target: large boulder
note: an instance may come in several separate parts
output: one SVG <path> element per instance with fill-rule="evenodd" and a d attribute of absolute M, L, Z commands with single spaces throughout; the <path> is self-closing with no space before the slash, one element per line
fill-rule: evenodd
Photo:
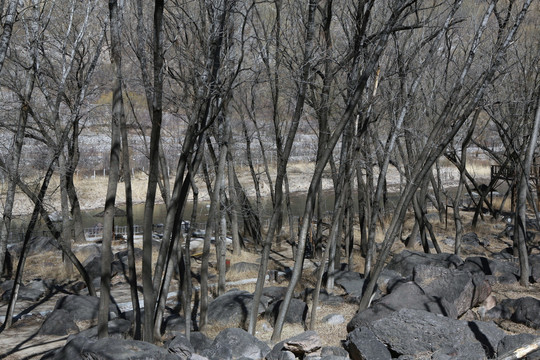
<path fill-rule="evenodd" d="M 519 269 L 517 265 L 509 260 L 499 259 L 490 259 L 481 256 L 467 257 L 460 269 L 472 272 L 473 273 L 480 272 L 486 275 L 487 279 L 494 283 L 507 283 L 509 284 L 518 282 L 519 276 Z"/>
<path fill-rule="evenodd" d="M 88 257 L 83 263 L 83 265 L 89 277 L 92 279 L 101 278 L 101 254 L 95 254 Z M 114 276 L 123 271 L 122 263 L 118 260 L 114 260 L 111 264 L 111 276 Z"/>
<path fill-rule="evenodd" d="M 213 300 L 208 307 L 208 325 L 219 324 L 223 326 L 245 328 L 247 324 L 247 319 L 253 303 L 253 294 L 242 290 L 231 290 Z M 261 314 L 266 311 L 270 299 L 262 296 L 258 308 L 258 313 Z"/>
<path fill-rule="evenodd" d="M 443 298 L 431 296 L 425 293 L 419 285 L 411 281 L 412 282 L 403 283 L 395 286 L 391 293 L 383 297 L 368 308 L 355 314 L 347 326 L 348 333 L 359 327 L 365 326 L 369 327 L 372 322 L 388 316 L 394 312 L 404 308 L 413 309 L 426 310 L 435 314 L 440 314 L 452 318 L 457 318 L 457 311 L 455 306 Z"/>
<path fill-rule="evenodd" d="M 535 329 L 540 329 L 540 300 L 530 297 L 522 297 L 524 298 L 512 299 L 504 299 L 497 305 L 485 313 L 485 318 L 491 320 L 497 320 L 504 319 L 513 321 L 517 323 L 520 323 Z"/>
<path fill-rule="evenodd" d="M 44 296 L 48 290 L 48 288 L 42 280 L 34 280 L 26 285 L 19 285 L 18 295 L 17 299 L 19 300 L 35 302 Z M 2 300 L 6 302 L 10 300 L 12 292 L 12 288 L 8 288 L 2 295 Z M 10 281 L 11 285 L 14 283 Z"/>
<path fill-rule="evenodd" d="M 192 346 L 193 346 L 195 353 L 200 354 L 205 350 L 210 348 L 212 345 L 212 340 L 210 340 L 207 336 L 200 332 L 192 332 L 190 335 L 190 341 Z"/>
<path fill-rule="evenodd" d="M 167 347 L 168 351 L 174 354 L 181 360 L 186 360 L 191 358 L 192 354 L 194 354 L 195 350 L 191 343 L 186 336 L 180 334 L 175 336 L 171 341 L 167 343 Z"/>
<path fill-rule="evenodd" d="M 379 341 L 372 331 L 368 328 L 364 327 L 362 328 L 358 328 L 348 334 L 346 344 L 350 356 L 352 360 L 362 360 L 366 359 L 375 360 L 388 360 L 392 359 L 391 353 L 383 343 Z"/>
<path fill-rule="evenodd" d="M 437 254 L 427 254 L 425 253 L 406 250 L 394 256 L 386 267 L 389 270 L 393 270 L 399 273 L 404 277 L 411 277 L 415 266 L 420 265 L 429 265 L 447 268 L 457 268 L 463 264 L 463 260 L 457 255 L 445 253 Z"/>
<path fill-rule="evenodd" d="M 41 359 L 52 360 L 62 360 L 66 359 L 75 360 L 98 359 L 103 360 L 147 360 L 151 359 L 170 360 L 178 360 L 177 356 L 170 353 L 167 349 L 156 346 L 147 342 L 132 340 L 123 340 L 111 338 L 105 338 L 97 340 L 81 337 L 75 337 L 63 347 L 47 354 Z"/>
<path fill-rule="evenodd" d="M 127 339 L 131 329 L 131 322 L 128 320 L 117 318 L 108 322 L 108 335 L 110 338 L 123 339 Z M 75 335 L 71 335 L 68 337 L 68 341 L 75 337 L 82 337 L 98 340 L 98 327 L 94 326 Z"/>
<path fill-rule="evenodd" d="M 97 297 L 81 295 L 67 295 L 67 296 L 60 298 L 55 305 L 55 309 L 64 309 L 70 313 L 75 321 L 81 321 L 97 319 L 99 307 L 99 298 Z M 115 305 L 111 304 L 109 307 L 109 318 L 117 318 L 119 311 Z"/>
<path fill-rule="evenodd" d="M 220 332 L 213 341 L 212 346 L 200 354 L 211 360 L 233 360 L 245 358 L 252 359 L 263 359 L 271 350 L 269 346 L 244 330 L 237 328 L 229 328 Z"/>
<path fill-rule="evenodd" d="M 491 288 L 489 284 L 485 279 L 484 274 L 480 273 L 471 274 L 470 272 L 456 269 L 450 269 L 429 265 L 419 265 L 414 268 L 413 279 L 424 291 L 427 294 L 434 297 L 443 298 L 456 307 L 458 316 L 460 316 L 486 299 L 491 292 Z"/>
<path fill-rule="evenodd" d="M 340 286 L 348 295 L 356 297 L 361 297 L 363 292 L 364 286 L 364 280 L 360 273 L 352 271 L 337 271 L 334 276 L 334 280 L 335 284 Z"/>
<path fill-rule="evenodd" d="M 317 332 L 313 331 L 307 331 L 277 343 L 273 348 L 266 356 L 266 360 L 279 360 L 291 358 L 292 359 L 296 358 L 305 359 L 311 354 L 317 353 L 322 347 L 322 343 Z"/>
<path fill-rule="evenodd" d="M 468 322 L 452 319 L 425 311 L 412 309 L 403 309 L 372 323 L 370 327 L 376 337 L 382 342 L 395 354 L 419 357 L 439 351 L 446 351 L 451 348 L 458 349 L 460 353 L 465 353 L 478 348 L 478 342 L 485 351 L 483 358 L 494 356 L 499 342 L 507 334 L 493 323 L 489 322 L 472 321 Z"/>
<path fill-rule="evenodd" d="M 78 333 L 79 329 L 74 320 L 72 315 L 66 310 L 62 309 L 57 309 L 48 314 L 48 315 L 42 324 L 39 331 L 39 335 L 51 335 L 62 336 L 74 333 Z"/>
<path fill-rule="evenodd" d="M 307 317 L 308 309 L 308 305 L 301 300 L 292 298 L 291 300 L 285 316 L 284 322 L 290 324 L 299 324 L 304 325 Z M 281 300 L 271 304 L 268 308 L 266 317 L 267 317 L 273 327 L 278 316 L 284 300 Z"/>
<path fill-rule="evenodd" d="M 502 357 L 509 356 L 512 352 L 532 344 L 534 343 L 538 343 L 540 340 L 539 336 L 534 334 L 522 333 L 523 334 L 508 335 L 503 338 L 499 343 L 497 349 L 497 356 Z M 540 359 L 540 350 L 537 350 L 527 355 L 527 359 Z"/>

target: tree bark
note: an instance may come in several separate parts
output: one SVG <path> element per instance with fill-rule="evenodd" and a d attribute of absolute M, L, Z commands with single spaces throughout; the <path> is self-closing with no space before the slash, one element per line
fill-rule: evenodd
<path fill-rule="evenodd" d="M 112 254 L 111 246 L 114 235 L 114 228 L 115 206 L 117 189 L 120 176 L 120 164 L 121 140 L 120 125 L 124 116 L 123 98 L 122 91 L 122 59 L 121 38 L 123 9 L 121 4 L 116 0 L 109 0 L 109 12 L 111 35 L 111 60 L 114 71 L 114 80 L 112 86 L 113 97 L 112 102 L 111 137 L 110 166 L 103 220 L 103 231 L 101 261 L 101 276 L 100 299 L 98 314 L 98 337 L 103 338 L 108 336 L 109 307 L 111 294 L 110 290 Z"/>

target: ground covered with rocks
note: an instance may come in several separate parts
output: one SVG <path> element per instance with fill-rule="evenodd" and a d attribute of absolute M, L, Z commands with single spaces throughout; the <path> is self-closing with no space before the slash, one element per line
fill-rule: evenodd
<path fill-rule="evenodd" d="M 303 280 L 296 292 L 287 316 L 281 343 L 270 343 L 271 332 L 287 285 L 287 278 L 292 265 L 292 250 L 286 245 L 272 253 L 271 273 L 258 309 L 259 315 L 256 337 L 246 333 L 249 308 L 253 306 L 254 279 L 258 268 L 258 253 L 245 251 L 242 257 L 230 259 L 232 264 L 227 276 L 229 290 L 220 296 L 215 293 L 209 308 L 209 325 L 201 333 L 193 322 L 189 341 L 184 334 L 185 320 L 178 305 L 177 289 L 172 288 L 163 325 L 163 339 L 155 345 L 132 340 L 133 319 L 128 288 L 123 271 L 126 267 L 125 244 L 118 241 L 115 245 L 113 292 L 114 301 L 110 310 L 109 339 L 97 339 L 96 321 L 99 299 L 89 295 L 79 279 L 63 280 L 55 272 L 61 258 L 57 250 L 44 239 L 34 246 L 28 260 L 30 267 L 19 296 L 16 321 L 12 327 L 0 333 L 0 358 L 15 359 L 263 359 L 271 360 L 294 359 L 481 359 L 504 358 L 529 345 L 538 345 L 540 338 L 540 254 L 533 246 L 529 259 L 531 267 L 529 288 L 519 286 L 519 266 L 512 254 L 511 241 L 505 233 L 506 224 L 497 220 L 486 220 L 476 232 L 471 231 L 465 235 L 463 256 L 452 255 L 453 237 L 444 231 L 445 225 L 434 222 L 443 253 L 424 254 L 419 243 L 409 250 L 398 243 L 379 280 L 374 299 L 368 309 L 357 312 L 364 285 L 360 256 L 352 270 L 335 273 L 335 289 L 321 293 L 315 328 L 308 332 L 317 259 L 306 259 Z M 76 253 L 98 285 L 100 244 L 75 244 Z M 2 300 L 0 307 L 1 315 L 5 313 L 12 283 L 4 280 L 0 285 Z M 540 352 L 530 349 L 526 359 L 540 359 Z M 198 271 L 195 261 L 193 271 Z"/>

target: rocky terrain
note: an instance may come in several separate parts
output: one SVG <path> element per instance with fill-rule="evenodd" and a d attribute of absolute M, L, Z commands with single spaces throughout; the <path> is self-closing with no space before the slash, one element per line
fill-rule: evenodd
<path fill-rule="evenodd" d="M 270 342 L 270 335 L 285 288 L 292 261 L 290 248 L 284 247 L 272 254 L 273 264 L 259 308 L 259 320 L 255 337 L 247 333 L 247 311 L 252 305 L 257 253 L 247 252 L 240 258 L 233 258 L 228 274 L 228 291 L 220 296 L 215 293 L 209 309 L 209 324 L 202 332 L 198 331 L 196 321 L 192 322 L 190 341 L 185 337 L 184 324 L 175 288 L 170 295 L 164 323 L 162 341 L 155 345 L 131 340 L 133 317 L 128 290 L 123 272 L 126 263 L 125 244 L 117 243 L 115 249 L 113 288 L 114 303 L 111 307 L 110 338 L 98 340 L 95 326 L 97 313 L 98 299 L 89 296 L 79 280 L 64 281 L 45 277 L 38 279 L 27 276 L 20 294 L 17 311 L 18 318 L 13 327 L 0 333 L 0 357 L 10 359 L 258 359 L 278 360 L 283 359 L 475 359 L 504 358 L 515 350 L 538 342 L 540 338 L 540 302 L 538 295 L 540 276 L 540 255 L 535 248 L 530 255 L 532 284 L 528 289 L 518 285 L 519 267 L 511 252 L 510 241 L 505 235 L 506 225 L 499 221 L 486 219 L 476 232 L 467 233 L 464 240 L 464 251 L 461 257 L 452 254 L 453 238 L 444 232 L 444 224 L 434 224 L 444 253 L 424 255 L 419 244 L 408 250 L 401 243 L 394 245 L 394 255 L 382 273 L 374 300 L 367 310 L 356 312 L 364 284 L 361 259 L 352 271 L 337 271 L 334 291 L 321 294 L 315 329 L 307 332 L 310 319 L 313 273 L 318 262 L 315 258 L 305 261 L 304 278 L 291 304 L 281 342 L 274 344 Z M 48 263 L 58 268 L 52 245 L 44 239 L 33 247 L 28 266 L 41 266 L 45 276 Z M 88 271 L 98 280 L 99 244 L 79 244 L 76 248 Z M 2 301 L 0 310 L 4 315 L 10 290 L 10 281 L 1 283 Z M 540 352 L 533 352 L 526 358 L 539 360 Z M 48 253 L 48 261 L 43 260 L 43 253 Z M 198 271 L 196 261 L 193 270 Z"/>

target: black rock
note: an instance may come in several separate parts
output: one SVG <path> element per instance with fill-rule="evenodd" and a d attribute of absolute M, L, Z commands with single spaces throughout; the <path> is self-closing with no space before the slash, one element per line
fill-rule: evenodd
<path fill-rule="evenodd" d="M 305 325 L 305 321 L 307 317 L 308 307 L 306 303 L 301 300 L 292 298 L 290 302 L 289 307 L 286 314 L 284 322 L 291 324 L 298 324 Z M 270 305 L 266 313 L 268 319 L 272 326 L 274 326 L 276 320 L 283 302 L 283 299 Z"/>
<path fill-rule="evenodd" d="M 74 320 L 77 321 L 97 319 L 99 307 L 99 298 L 97 297 L 80 295 L 67 295 L 67 296 L 60 298 L 55 305 L 55 309 L 63 309 L 67 311 L 72 315 Z M 114 305 L 112 303 L 109 308 L 109 317 L 114 318 L 118 316 L 119 312 L 118 308 Z"/>
<path fill-rule="evenodd" d="M 511 261 L 500 259 L 489 259 L 485 257 L 476 256 L 474 257 L 468 257 L 460 268 L 460 269 L 472 272 L 472 273 L 481 272 L 488 276 L 493 277 L 496 282 L 512 284 L 517 282 L 519 278 L 519 269 L 517 265 Z"/>
<path fill-rule="evenodd" d="M 194 355 L 195 350 L 190 341 L 183 335 L 176 335 L 171 341 L 167 343 L 167 348 L 171 353 L 175 354 L 178 358 L 182 360 L 186 360 L 190 358 L 193 353 Z"/>
<path fill-rule="evenodd" d="M 346 344 L 349 351 L 349 354 L 352 360 L 362 360 L 366 359 L 375 360 L 387 360 L 392 359 L 391 353 L 383 343 L 379 341 L 372 331 L 369 329 L 364 327 L 362 328 L 358 328 L 348 334 Z"/>
<path fill-rule="evenodd" d="M 475 343 L 480 343 L 485 350 L 485 357 L 494 356 L 498 342 L 507 334 L 493 323 L 476 321 L 470 322 L 456 320 L 421 310 L 403 309 L 372 323 L 371 328 L 376 337 L 388 347 L 394 354 L 416 356 L 416 355 L 434 353 L 438 351 L 451 348 L 460 349 L 459 353 L 465 353 L 471 349 L 476 347 Z"/>
<path fill-rule="evenodd" d="M 52 335 L 61 336 L 68 335 L 74 333 L 78 333 L 79 329 L 74 320 L 72 315 L 66 310 L 61 309 L 57 309 L 48 314 L 48 315 L 42 324 L 39 331 L 39 335 Z"/>
<path fill-rule="evenodd" d="M 485 317 L 492 320 L 503 319 L 508 319 L 518 323 L 520 323 L 535 329 L 540 329 L 540 300 L 530 297 L 524 297 L 517 299 L 505 299 L 493 308 L 486 312 Z"/>
<path fill-rule="evenodd" d="M 91 255 L 83 262 L 83 266 L 91 279 L 100 278 L 101 276 L 101 255 Z M 122 263 L 118 260 L 116 260 L 111 263 L 111 276 L 114 276 L 123 271 Z"/>
<path fill-rule="evenodd" d="M 127 339 L 131 329 L 131 322 L 127 320 L 118 318 L 112 320 L 108 322 L 108 336 L 112 338 L 119 339 Z M 68 341 L 75 337 L 82 337 L 98 340 L 98 327 L 94 326 L 75 335 L 68 336 Z"/>
<path fill-rule="evenodd" d="M 463 264 L 463 260 L 456 255 L 444 253 L 438 254 L 428 254 L 420 252 L 416 252 L 405 250 L 399 254 L 395 255 L 386 267 L 389 270 L 393 270 L 399 273 L 404 277 L 408 277 L 412 276 L 414 267 L 418 265 L 429 265 L 438 266 L 446 268 L 456 268 Z"/>
<path fill-rule="evenodd" d="M 200 354 L 205 350 L 210 348 L 212 344 L 212 340 L 210 340 L 207 336 L 200 332 L 191 332 L 190 337 L 190 341 L 194 349 L 195 353 Z"/>
<path fill-rule="evenodd" d="M 473 274 L 467 271 L 455 269 L 450 269 L 428 265 L 419 265 L 414 268 L 413 280 L 423 289 L 426 294 L 434 297 L 443 298 L 456 307 L 458 316 L 460 316 L 487 298 L 491 292 L 491 288 L 487 282 L 483 273 L 478 273 Z"/>
<path fill-rule="evenodd" d="M 63 359 L 76 360 L 96 359 L 105 360 L 145 360 L 149 359 L 164 360 L 178 360 L 177 356 L 168 352 L 167 350 L 147 342 L 132 340 L 123 340 L 110 338 L 106 338 L 98 340 L 89 339 L 84 337 L 75 337 L 63 347 L 53 352 L 47 354 L 41 359 L 54 360 L 65 360 Z"/>
<path fill-rule="evenodd" d="M 499 343 L 497 349 L 497 356 L 500 357 L 507 355 L 513 351 L 523 347 L 531 344 L 534 342 L 539 340 L 539 336 L 534 334 L 522 333 L 523 334 L 509 335 L 505 336 Z M 536 359 L 540 359 L 540 349 L 527 355 L 528 360 Z"/>
<path fill-rule="evenodd" d="M 232 290 L 214 299 L 209 305 L 208 310 L 208 324 L 219 324 L 231 327 L 238 327 L 245 328 L 247 324 L 247 319 L 253 303 L 253 294 L 246 291 L 236 290 Z M 269 298 L 262 297 L 259 304 L 258 313 L 261 314 L 266 310 L 268 306 Z"/>
<path fill-rule="evenodd" d="M 256 338 L 242 329 L 236 328 L 228 328 L 219 333 L 214 340 L 210 348 L 202 352 L 202 355 L 211 360 L 230 360 L 243 358 L 254 359 L 263 359 L 271 350 L 269 346 Z"/>
<path fill-rule="evenodd" d="M 395 287 L 390 294 L 386 295 L 366 309 L 357 313 L 346 326 L 349 333 L 359 327 L 365 326 L 369 327 L 372 322 L 390 315 L 394 312 L 404 308 L 422 310 L 426 310 L 435 314 L 440 314 L 455 319 L 457 318 L 457 311 L 455 306 L 443 298 L 431 296 L 425 293 L 419 285 L 413 282 L 407 282 Z"/>
<path fill-rule="evenodd" d="M 284 298 L 287 291 L 287 287 L 272 286 L 270 287 L 264 287 L 262 293 L 262 295 L 271 299 L 270 301 L 273 302 L 278 300 L 282 300 Z"/>

